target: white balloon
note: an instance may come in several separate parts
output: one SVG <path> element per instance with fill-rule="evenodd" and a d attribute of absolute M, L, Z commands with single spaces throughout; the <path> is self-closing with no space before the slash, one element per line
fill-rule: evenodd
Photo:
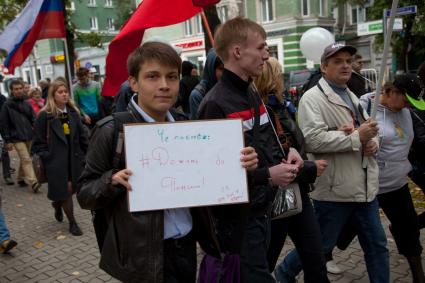
<path fill-rule="evenodd" d="M 323 28 L 319 27 L 315 27 L 308 30 L 304 32 L 300 40 L 300 48 L 303 55 L 308 59 L 314 61 L 315 64 L 320 64 L 320 59 L 325 47 L 335 42 L 334 35 L 327 30 Z"/>

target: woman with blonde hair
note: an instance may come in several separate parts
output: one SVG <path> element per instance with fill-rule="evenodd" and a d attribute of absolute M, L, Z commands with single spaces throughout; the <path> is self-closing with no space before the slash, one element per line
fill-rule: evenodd
<path fill-rule="evenodd" d="M 42 93 L 41 89 L 37 87 L 34 87 L 30 89 L 29 93 L 29 97 L 27 101 L 29 102 L 33 109 L 36 115 L 38 115 L 39 112 L 44 105 L 45 101 L 42 97 Z"/>
<path fill-rule="evenodd" d="M 275 128 L 277 137 L 282 145 L 283 149 L 286 151 L 293 147 L 298 151 L 304 160 L 304 165 L 295 180 L 299 185 L 302 201 L 302 212 L 293 216 L 276 220 L 272 220 L 271 229 L 271 239 L 267 254 L 270 273 L 274 270 L 275 277 L 277 282 L 291 282 L 290 278 L 285 278 L 280 266 L 274 268 L 283 246 L 287 235 L 289 235 L 293 241 L 303 263 L 305 282 L 329 282 L 327 275 L 325 258 L 323 254 L 319 226 L 314 214 L 313 208 L 308 195 L 315 180 L 326 168 L 327 162 L 323 160 L 312 161 L 308 161 L 304 149 L 304 138 L 301 131 L 293 119 L 289 117 L 284 104 L 284 98 L 283 94 L 284 88 L 282 73 L 282 68 L 277 59 L 271 57 L 265 62 L 262 74 L 253 80 L 265 105 L 270 118 Z"/>
<path fill-rule="evenodd" d="M 83 169 L 85 156 L 88 145 L 88 136 L 86 128 L 82 124 L 79 111 L 70 97 L 66 83 L 56 79 L 50 86 L 47 99 L 46 104 L 40 111 L 35 123 L 35 134 L 32 147 L 32 152 L 37 154 L 42 158 L 46 172 L 48 183 L 48 198 L 52 201 L 52 205 L 55 210 L 55 217 L 58 222 L 63 222 L 63 209 L 69 221 L 69 229 L 70 233 L 76 236 L 83 235 L 75 220 L 73 212 L 73 205 L 72 196 L 75 192 L 77 185 L 77 181 Z"/>

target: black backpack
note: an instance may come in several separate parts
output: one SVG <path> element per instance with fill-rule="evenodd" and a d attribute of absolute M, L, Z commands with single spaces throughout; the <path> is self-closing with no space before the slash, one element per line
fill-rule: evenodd
<path fill-rule="evenodd" d="M 114 151 L 113 162 L 113 167 L 115 170 L 119 170 L 121 166 L 120 165 L 123 159 L 122 158 L 124 143 L 123 124 L 134 122 L 135 120 L 134 116 L 128 112 L 117 112 L 99 121 L 96 125 L 92 132 L 92 134 L 99 128 L 113 120 L 115 121 L 114 132 L 114 139 L 113 147 Z M 100 252 L 101 252 L 106 234 L 108 230 L 109 217 L 107 212 L 103 209 L 99 209 L 95 210 L 92 210 L 92 220 Z"/>

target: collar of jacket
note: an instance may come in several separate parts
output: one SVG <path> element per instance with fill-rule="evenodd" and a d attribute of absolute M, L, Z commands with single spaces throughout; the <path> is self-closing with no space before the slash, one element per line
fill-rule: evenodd
<path fill-rule="evenodd" d="M 137 121 L 144 121 L 144 118 L 142 116 L 132 104 L 131 101 L 128 104 L 127 109 L 134 117 Z M 138 95 L 134 96 L 130 99 L 133 99 L 137 105 L 137 99 Z"/>
<path fill-rule="evenodd" d="M 20 97 L 16 97 L 12 95 L 10 96 L 10 100 L 15 102 L 20 103 L 25 101 L 25 97 L 24 96 Z"/>
<path fill-rule="evenodd" d="M 322 87 L 324 95 L 328 98 L 329 101 L 333 103 L 344 107 L 350 110 L 352 110 L 350 108 L 343 100 L 332 88 L 323 77 L 319 80 L 318 84 Z M 347 87 L 347 92 L 354 104 L 354 102 L 356 97 Z M 355 107 L 358 105 L 354 105 Z"/>
<path fill-rule="evenodd" d="M 252 80 L 250 79 L 249 81 L 245 81 L 242 79 L 237 75 L 231 71 L 227 69 L 224 69 L 223 74 L 221 78 L 221 80 L 225 83 L 229 85 L 231 85 L 240 91 L 245 92 L 246 92 Z"/>

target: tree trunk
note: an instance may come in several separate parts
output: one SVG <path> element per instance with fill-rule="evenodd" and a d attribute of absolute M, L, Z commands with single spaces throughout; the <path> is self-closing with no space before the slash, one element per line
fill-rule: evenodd
<path fill-rule="evenodd" d="M 65 76 L 68 81 L 68 78 L 73 78 L 74 70 L 75 53 L 74 46 L 74 34 L 69 25 L 67 25 L 68 17 L 66 7 L 66 1 L 63 2 L 64 8 L 64 17 L 65 23 L 64 21 L 66 35 L 66 39 L 68 51 L 69 54 L 65 54 L 65 49 L 64 52 L 65 57 L 69 55 L 70 70 L 71 74 L 69 74 L 69 71 L 67 67 L 67 59 L 66 57 L 64 62 L 65 66 Z M 72 81 L 69 82 L 69 88 L 72 84 Z"/>

